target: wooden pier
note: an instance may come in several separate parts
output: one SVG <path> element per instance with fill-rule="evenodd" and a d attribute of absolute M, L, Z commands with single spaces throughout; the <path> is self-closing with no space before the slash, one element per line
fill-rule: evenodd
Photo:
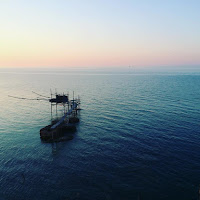
<path fill-rule="evenodd" d="M 54 98 L 52 92 L 51 93 L 51 97 L 45 96 L 32 91 L 32 93 L 33 93 L 39 96 L 36 98 L 30 98 L 20 97 L 8 95 L 9 97 L 18 99 L 22 100 L 37 101 L 47 101 L 51 103 L 51 123 L 40 130 L 40 137 L 41 139 L 46 141 L 53 142 L 57 140 L 68 140 L 73 138 L 72 132 L 73 133 L 76 129 L 76 125 L 79 121 L 78 114 L 78 110 L 80 110 L 80 98 L 74 98 L 74 91 L 73 94 L 73 99 L 71 100 L 70 101 L 69 94 L 59 94 L 55 93 Z M 56 116 L 58 116 L 57 113 L 57 106 L 59 105 L 63 106 L 64 115 L 58 120 L 53 120 L 53 114 L 52 116 L 53 110 L 53 106 L 56 106 Z"/>
<path fill-rule="evenodd" d="M 52 116 L 52 106 L 56 105 L 56 115 L 57 113 L 57 105 L 63 105 L 64 115 L 57 121 L 53 121 L 53 119 L 51 124 L 45 127 L 40 130 L 40 138 L 43 140 L 51 142 L 55 141 L 65 140 L 69 140 L 73 138 L 73 132 L 76 131 L 76 125 L 79 121 L 78 114 L 78 110 L 80 110 L 80 99 L 79 97 L 75 99 L 74 98 L 74 91 L 73 94 L 73 99 L 69 101 L 69 94 L 65 95 L 60 95 L 56 94 L 55 99 L 54 97 L 53 99 L 51 94 L 51 99 L 48 100 L 51 104 L 51 118 Z"/>

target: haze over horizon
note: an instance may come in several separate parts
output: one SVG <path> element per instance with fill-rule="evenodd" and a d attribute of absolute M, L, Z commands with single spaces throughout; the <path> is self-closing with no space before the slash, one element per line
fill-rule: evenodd
<path fill-rule="evenodd" d="M 0 68 L 23 67 L 31 68 L 36 67 L 88 67 L 92 68 L 101 67 L 111 67 L 134 66 L 138 68 L 146 68 L 146 66 L 151 66 L 165 68 L 169 66 L 187 67 L 200 68 L 200 28 L 199 24 L 200 18 L 200 1 L 194 0 L 189 1 L 183 0 L 168 1 L 148 0 L 138 1 L 124 0 L 112 0 L 108 1 L 102 0 L 91 1 L 87 0 L 82 1 L 80 0 L 69 1 L 59 0 L 58 1 L 48 0 L 38 1 L 40 0 L 30 1 L 21 0 L 15 1 L 9 0 L 0 2 L 0 20 L 1 24 L 0 43 Z"/>

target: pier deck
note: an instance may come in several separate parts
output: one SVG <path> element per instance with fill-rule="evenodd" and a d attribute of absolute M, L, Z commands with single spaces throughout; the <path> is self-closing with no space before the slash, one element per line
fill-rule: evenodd
<path fill-rule="evenodd" d="M 72 107 L 58 122 L 52 126 L 51 125 L 51 130 L 54 129 L 64 122 L 64 121 L 66 117 L 71 115 L 74 109 L 75 110 L 77 108 L 78 104 L 75 102 L 73 102 Z"/>

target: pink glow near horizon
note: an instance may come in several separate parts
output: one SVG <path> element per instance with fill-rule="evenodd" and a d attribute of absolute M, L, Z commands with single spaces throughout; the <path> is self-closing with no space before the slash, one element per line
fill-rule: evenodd
<path fill-rule="evenodd" d="M 200 65 L 200 28 L 198 25 L 200 17 L 198 9 L 199 1 L 191 1 L 189 4 L 178 1 L 158 3 L 146 1 L 146 3 L 134 2 L 128 0 L 115 2 L 114 0 L 108 2 L 103 0 L 101 3 L 96 1 L 92 2 L 86 1 L 85 3 L 79 0 L 66 2 L 59 0 L 55 3 L 54 1 L 47 1 L 42 3 L 38 0 L 28 4 L 26 0 L 20 0 L 17 2 L 0 2 L 1 9 L 0 18 L 2 19 L 0 41 L 0 67 L 87 67 L 112 67 L 127 66 L 131 65 L 140 67 L 145 66 L 187 65 Z"/>

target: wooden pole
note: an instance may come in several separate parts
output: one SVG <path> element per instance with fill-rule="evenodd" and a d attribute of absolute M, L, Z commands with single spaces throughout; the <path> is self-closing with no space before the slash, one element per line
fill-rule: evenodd
<path fill-rule="evenodd" d="M 53 106 L 51 101 L 51 123 L 53 121 L 52 110 L 52 106 Z M 51 98 L 52 100 L 52 92 L 50 88 Z"/>
<path fill-rule="evenodd" d="M 56 118 L 57 116 L 57 102 L 56 104 Z"/>

